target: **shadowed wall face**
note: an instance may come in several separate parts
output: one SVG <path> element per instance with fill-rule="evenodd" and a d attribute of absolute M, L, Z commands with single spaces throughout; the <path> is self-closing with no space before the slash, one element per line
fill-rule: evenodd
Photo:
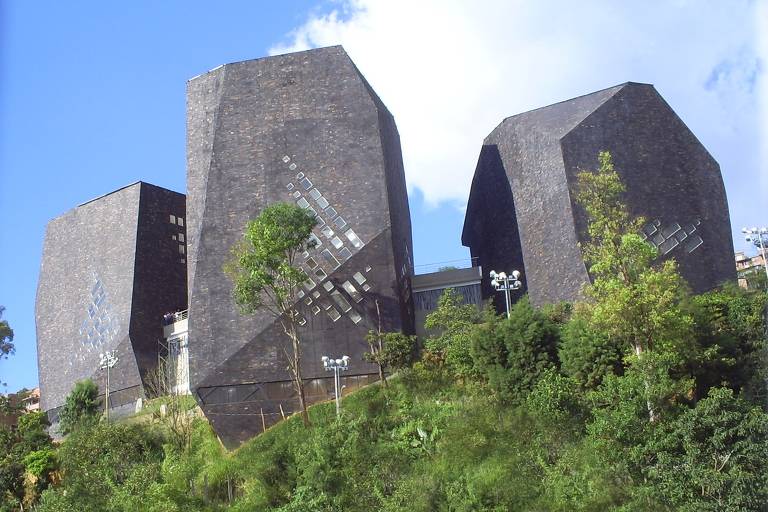
<path fill-rule="evenodd" d="M 291 202 L 317 215 L 319 224 L 313 232 L 319 245 L 300 260 L 311 279 L 297 305 L 302 314 L 303 372 L 320 394 L 312 399 L 327 399 L 326 375 L 319 357 L 351 355 L 349 377 L 373 374 L 376 368 L 362 360 L 367 330 L 378 326 L 376 303 L 380 305 L 382 329 L 412 331 L 410 279 L 412 272 L 411 228 L 398 134 L 393 118 L 339 46 L 286 55 L 225 65 L 188 82 L 188 152 L 190 385 L 223 441 L 232 447 L 262 430 L 261 413 L 270 421 L 296 408 L 286 368 L 284 335 L 268 312 L 242 316 L 231 298 L 232 285 L 222 268 L 230 256 L 230 248 L 241 239 L 246 223 L 272 202 Z"/>
<path fill-rule="evenodd" d="M 523 271 L 530 297 L 536 305 L 577 300 L 589 278 L 578 244 L 587 240 L 584 210 L 575 202 L 577 175 L 580 171 L 597 169 L 599 151 L 607 150 L 612 153 L 616 167 L 627 187 L 626 201 L 632 213 L 648 220 L 642 234 L 659 249 L 660 258 L 675 258 L 679 264 L 681 273 L 696 294 L 708 290 L 722 282 L 734 279 L 733 252 L 727 202 L 718 164 L 651 85 L 628 83 L 505 119 L 486 139 L 473 182 L 462 239 L 483 267 L 507 265 L 506 271 L 516 268 Z M 507 204 L 517 229 L 497 220 L 498 214 L 488 212 L 501 206 L 486 199 L 492 190 L 500 190 L 496 197 L 504 195 L 498 176 L 504 173 L 512 196 Z M 506 231 L 507 245 L 491 239 L 487 233 L 497 227 Z M 490 147 L 496 148 L 499 157 L 492 159 L 486 157 Z M 485 275 L 483 293 L 490 294 Z"/>
<path fill-rule="evenodd" d="M 99 353 L 115 350 L 119 359 L 110 376 L 111 404 L 118 407 L 143 395 L 142 377 L 157 364 L 157 341 L 162 335 L 160 322 L 165 312 L 186 307 L 186 264 L 183 260 L 184 228 L 176 223 L 176 218 L 184 218 L 184 195 L 140 182 L 88 202 L 51 221 L 47 226 L 36 304 L 36 322 L 42 409 L 48 411 L 60 407 L 76 381 L 92 377 L 103 394 L 105 388 L 105 374 L 99 367 Z"/>

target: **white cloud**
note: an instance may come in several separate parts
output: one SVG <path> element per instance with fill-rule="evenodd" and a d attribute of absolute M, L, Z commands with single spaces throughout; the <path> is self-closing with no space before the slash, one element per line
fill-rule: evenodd
<path fill-rule="evenodd" d="M 427 202 L 466 201 L 481 141 L 504 117 L 627 81 L 652 82 L 713 154 L 723 169 L 733 211 L 741 194 L 756 192 L 752 187 L 760 178 L 758 90 L 766 87 L 766 61 L 758 62 L 757 14 L 767 15 L 765 4 L 745 0 L 616 2 L 612 1 L 547 1 L 353 0 L 339 4 L 333 13 L 313 16 L 290 35 L 288 42 L 271 50 L 273 54 L 341 43 L 395 116 L 400 131 L 408 184 L 423 191 Z M 768 183 L 763 183 L 763 197 L 768 197 Z"/>

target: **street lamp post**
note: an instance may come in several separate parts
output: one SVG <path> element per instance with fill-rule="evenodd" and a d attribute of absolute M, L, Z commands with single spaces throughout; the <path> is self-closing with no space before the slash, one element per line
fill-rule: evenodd
<path fill-rule="evenodd" d="M 757 247 L 759 248 L 763 259 L 763 264 L 766 274 L 767 279 L 768 277 L 768 260 L 766 260 L 765 244 L 766 244 L 765 238 L 768 238 L 768 228 L 764 227 L 757 228 L 757 227 L 748 228 L 744 227 L 741 232 L 745 235 L 745 241 L 753 243 Z"/>
<path fill-rule="evenodd" d="M 100 358 L 100 369 L 106 369 L 107 374 L 105 396 L 105 412 L 107 423 L 109 420 L 109 400 L 110 378 L 110 369 L 114 367 L 118 362 L 118 358 L 115 351 L 107 351 L 107 352 L 99 354 Z"/>
<path fill-rule="evenodd" d="M 491 278 L 491 284 L 496 291 L 504 291 L 506 300 L 506 310 L 507 318 L 509 318 L 511 305 L 510 292 L 512 290 L 518 290 L 523 286 L 519 278 L 521 273 L 515 269 L 509 276 L 504 272 L 497 272 L 493 270 L 488 274 Z"/>
<path fill-rule="evenodd" d="M 337 418 L 340 414 L 340 372 L 343 371 L 348 370 L 350 357 L 346 355 L 339 359 L 332 359 L 327 356 L 323 356 L 322 359 L 323 365 L 326 371 L 333 371 L 334 373 L 335 396 L 336 408 L 336 412 Z"/>

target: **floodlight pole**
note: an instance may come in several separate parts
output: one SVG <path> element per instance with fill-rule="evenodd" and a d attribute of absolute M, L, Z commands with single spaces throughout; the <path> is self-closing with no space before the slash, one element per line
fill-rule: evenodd
<path fill-rule="evenodd" d="M 340 391 L 341 387 L 340 378 L 340 372 L 343 371 L 348 370 L 350 357 L 346 355 L 339 359 L 332 359 L 327 356 L 323 356 L 321 359 L 325 370 L 334 372 L 334 380 L 335 396 L 336 412 L 337 418 L 340 414 Z"/>
<path fill-rule="evenodd" d="M 751 242 L 760 249 L 763 260 L 763 264 L 767 279 L 768 277 L 768 260 L 766 260 L 765 245 L 763 238 L 764 236 L 768 236 L 768 228 L 764 227 L 759 228 L 755 227 L 751 228 L 742 228 L 742 233 L 745 234 L 745 241 Z"/>
<path fill-rule="evenodd" d="M 115 350 L 109 351 L 100 354 L 100 369 L 106 369 L 107 374 L 106 377 L 105 402 L 105 409 L 106 421 L 109 422 L 109 409 L 110 369 L 114 367 L 118 362 L 118 358 Z"/>
<path fill-rule="evenodd" d="M 506 310 L 507 318 L 511 317 L 510 316 L 511 303 L 510 292 L 513 290 L 517 290 L 521 288 L 522 284 L 519 278 L 521 274 L 518 270 L 513 270 L 509 276 L 504 272 L 497 272 L 493 270 L 489 273 L 491 280 L 491 284 L 496 291 L 504 291 L 506 302 Z"/>

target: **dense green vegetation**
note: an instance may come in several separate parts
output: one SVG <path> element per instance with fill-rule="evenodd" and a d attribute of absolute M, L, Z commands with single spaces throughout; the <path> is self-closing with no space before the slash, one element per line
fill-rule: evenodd
<path fill-rule="evenodd" d="M 311 407 L 309 429 L 297 414 L 229 454 L 221 446 L 206 422 L 185 407 L 172 408 L 175 414 L 149 414 L 126 423 L 78 421 L 52 460 L 34 453 L 50 451 L 50 442 L 35 425 L 29 443 L 23 435 L 5 433 L 2 456 L 21 474 L 42 475 L 38 491 L 24 494 L 2 465 L 0 484 L 5 486 L 6 509 L 13 510 L 23 496 L 30 503 L 39 497 L 37 511 L 380 511 L 765 511 L 768 500 L 768 415 L 766 411 L 766 293 L 749 293 L 731 286 L 691 297 L 671 261 L 656 266 L 655 251 L 635 234 L 638 221 L 629 217 L 621 201 L 622 186 L 606 153 L 598 172 L 582 175 L 580 200 L 589 219 L 591 243 L 583 248 L 594 280 L 581 303 L 537 309 L 524 297 L 514 305 L 509 318 L 461 304 L 457 294 L 446 292 L 427 324 L 433 333 L 415 359 L 409 337 L 370 332 L 371 359 L 398 370 L 386 386 L 376 384 L 346 396 L 338 420 L 332 403 Z M 83 396 L 71 400 L 76 411 Z"/>

